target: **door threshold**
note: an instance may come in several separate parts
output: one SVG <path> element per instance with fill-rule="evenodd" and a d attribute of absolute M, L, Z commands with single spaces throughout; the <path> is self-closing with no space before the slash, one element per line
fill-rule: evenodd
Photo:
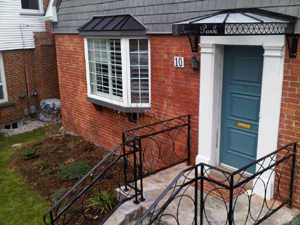
<path fill-rule="evenodd" d="M 246 172 L 244 172 L 242 177 L 240 174 L 238 174 L 234 175 L 234 185 L 246 179 L 253 174 Z M 214 176 L 222 180 L 226 180 L 228 179 L 228 175 L 219 171 L 215 170 L 211 170 L 210 173 L 210 175 Z M 221 164 L 217 167 L 230 173 L 231 173 L 237 170 L 236 168 L 223 164 Z M 253 185 L 253 180 L 251 180 L 245 184 L 242 185 L 242 189 L 243 188 L 247 190 L 251 190 Z"/>
<path fill-rule="evenodd" d="M 238 169 L 228 165 L 221 163 L 220 162 L 219 168 L 220 168 L 227 171 L 228 172 L 232 173 L 233 172 L 238 170 Z M 254 174 L 244 171 L 243 174 L 244 177 L 249 177 Z"/>

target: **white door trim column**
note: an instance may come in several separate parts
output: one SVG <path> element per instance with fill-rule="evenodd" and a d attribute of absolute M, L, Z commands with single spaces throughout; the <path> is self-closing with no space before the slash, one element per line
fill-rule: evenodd
<path fill-rule="evenodd" d="M 264 45 L 264 60 L 263 69 L 262 86 L 260 110 L 259 131 L 257 153 L 257 159 L 261 158 L 266 155 L 277 149 L 280 112 L 282 92 L 282 88 L 284 69 L 284 52 L 285 48 L 281 45 L 273 46 Z M 266 196 L 267 200 L 273 198 L 273 191 L 275 175 L 273 171 L 266 171 L 261 176 L 259 180 L 255 181 L 256 184 L 254 188 L 255 193 L 261 196 Z M 266 160 L 264 164 L 266 167 L 269 165 L 270 161 Z M 263 168 L 257 166 L 256 170 L 262 170 Z M 266 195 L 264 186 L 267 186 Z"/>
<path fill-rule="evenodd" d="M 204 162 L 216 166 L 219 164 L 220 124 L 221 117 L 222 81 L 223 74 L 221 60 L 223 63 L 223 51 L 221 46 L 228 45 L 248 45 L 263 46 L 264 50 L 264 57 L 260 111 L 260 116 L 258 136 L 257 158 L 260 158 L 276 150 L 277 148 L 280 111 L 280 106 L 282 91 L 282 86 L 283 76 L 285 35 L 269 35 L 267 36 L 202 36 L 200 45 L 201 49 L 200 91 L 199 118 L 199 125 L 198 154 L 196 158 L 196 163 Z M 267 198 L 271 198 L 273 194 L 274 178 L 274 174 L 266 173 L 261 177 L 264 181 L 269 180 L 267 194 Z M 264 195 L 263 188 L 258 182 L 255 189 L 256 193 L 260 195 Z"/>
<path fill-rule="evenodd" d="M 215 56 L 214 55 L 215 45 L 210 43 L 206 44 L 200 44 L 201 50 L 201 64 L 200 75 L 201 73 L 200 80 L 200 95 L 199 122 L 199 128 L 201 123 L 201 129 L 199 129 L 199 138 L 198 139 L 201 144 L 201 149 L 199 144 L 198 153 L 196 159 L 196 163 L 205 162 L 203 163 L 212 164 L 212 153 L 211 149 L 213 149 L 212 142 L 213 136 L 212 138 L 213 133 L 212 129 L 213 99 L 213 91 L 214 65 L 213 61 Z M 202 84 L 207 84 L 205 85 L 201 85 Z"/>

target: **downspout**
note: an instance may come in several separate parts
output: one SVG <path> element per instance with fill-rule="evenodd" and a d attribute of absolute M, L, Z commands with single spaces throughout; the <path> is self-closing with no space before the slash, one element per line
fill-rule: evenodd
<path fill-rule="evenodd" d="M 28 103 L 28 115 L 30 112 L 30 96 L 28 80 L 27 69 L 26 59 L 25 44 L 24 40 L 22 27 L 29 27 L 29 25 L 22 23 L 21 23 L 19 27 L 20 27 L 22 39 L 23 47 L 23 52 L 24 66 L 25 78 L 26 90 L 28 98 L 27 97 Z"/>

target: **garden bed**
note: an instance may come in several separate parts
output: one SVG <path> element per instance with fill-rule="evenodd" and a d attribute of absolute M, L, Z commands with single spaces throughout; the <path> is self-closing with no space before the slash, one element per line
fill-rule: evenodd
<path fill-rule="evenodd" d="M 110 152 L 102 147 L 97 146 L 90 142 L 85 140 L 81 137 L 68 135 L 60 135 L 45 138 L 30 144 L 20 149 L 20 151 L 15 155 L 10 164 L 10 165 L 24 180 L 30 188 L 36 192 L 43 198 L 52 205 L 64 194 L 78 182 L 78 178 L 62 176 L 62 171 L 64 167 L 71 165 L 75 166 L 78 165 L 82 167 L 84 172 L 82 174 L 86 174 L 90 169 L 85 167 L 88 165 L 91 169 L 103 158 Z M 101 185 L 101 193 L 108 194 L 113 194 L 118 185 L 113 181 L 112 177 L 122 169 L 123 164 L 121 163 L 111 168 L 111 169 L 104 177 L 108 179 L 100 180 L 99 184 L 93 186 L 90 191 L 80 203 L 76 205 L 84 205 L 84 209 L 85 213 L 88 212 L 85 216 L 90 212 L 89 217 L 93 219 L 87 221 L 75 215 L 76 224 L 97 224 L 108 212 L 112 206 L 87 206 L 89 205 L 93 205 L 93 201 L 91 199 L 94 195 L 97 186 Z M 110 199 L 110 204 L 114 205 L 116 203 L 116 199 Z M 103 165 L 103 169 L 110 163 L 108 162 Z M 107 207 L 104 211 L 103 207 Z M 71 224 L 75 223 L 73 220 Z"/>

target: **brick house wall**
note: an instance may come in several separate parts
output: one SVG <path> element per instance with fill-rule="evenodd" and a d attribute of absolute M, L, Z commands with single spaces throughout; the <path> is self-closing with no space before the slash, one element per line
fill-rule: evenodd
<path fill-rule="evenodd" d="M 282 94 L 281 107 L 281 111 L 279 125 L 278 144 L 278 148 L 279 148 L 291 142 L 300 142 L 300 51 L 299 40 L 296 58 L 289 58 L 288 48 L 286 47 L 285 63 L 284 68 L 284 76 Z M 295 170 L 296 170 L 293 200 L 293 205 L 298 208 L 300 208 L 300 146 L 298 143 L 298 149 L 296 153 L 296 165 Z M 282 183 L 283 180 L 285 180 L 287 184 L 290 180 L 291 173 L 287 170 L 283 172 L 280 178 Z M 286 193 L 289 187 L 282 185 L 280 187 L 281 193 Z"/>
<path fill-rule="evenodd" d="M 102 106 L 102 111 L 97 111 L 91 103 L 87 101 L 87 90 L 84 45 L 83 37 L 78 35 L 55 35 L 56 43 L 57 60 L 62 106 L 63 123 L 64 129 L 78 134 L 91 141 L 111 150 L 118 144 L 122 142 L 122 137 L 121 132 L 138 126 L 149 124 L 152 120 L 158 121 L 188 114 L 192 115 L 191 116 L 192 131 L 191 146 L 193 164 L 197 153 L 198 125 L 199 83 L 199 70 L 194 71 L 187 66 L 192 55 L 189 43 L 186 37 L 177 37 L 170 35 L 150 35 L 151 55 L 151 110 L 146 112 L 145 117 L 142 118 L 139 124 L 129 122 L 127 118 L 123 114 L 108 108 Z M 174 55 L 185 57 L 185 69 L 174 68 Z M 201 54 L 196 54 L 198 58 Z"/>
<path fill-rule="evenodd" d="M 35 60 L 34 60 L 36 80 L 36 89 L 38 93 L 38 101 L 49 98 L 59 98 L 59 90 L 57 70 L 56 57 L 55 46 L 55 42 L 54 35 L 47 32 L 41 33 L 35 33 L 35 46 L 36 44 L 35 53 Z"/>
<path fill-rule="evenodd" d="M 29 88 L 35 87 L 33 68 L 34 52 L 33 50 L 25 50 L 23 53 L 23 50 L 12 50 L 10 51 L 3 51 L 3 60 L 6 79 L 7 92 L 8 96 L 8 100 L 10 104 L 6 105 L 1 105 L 0 112 L 0 124 L 5 124 L 5 123 L 23 118 L 24 113 L 24 109 L 28 107 L 28 100 L 27 96 L 20 98 L 19 95 L 22 94 L 27 95 L 26 90 L 25 72 L 24 59 L 24 54 L 26 59 L 26 65 L 28 78 Z"/>

